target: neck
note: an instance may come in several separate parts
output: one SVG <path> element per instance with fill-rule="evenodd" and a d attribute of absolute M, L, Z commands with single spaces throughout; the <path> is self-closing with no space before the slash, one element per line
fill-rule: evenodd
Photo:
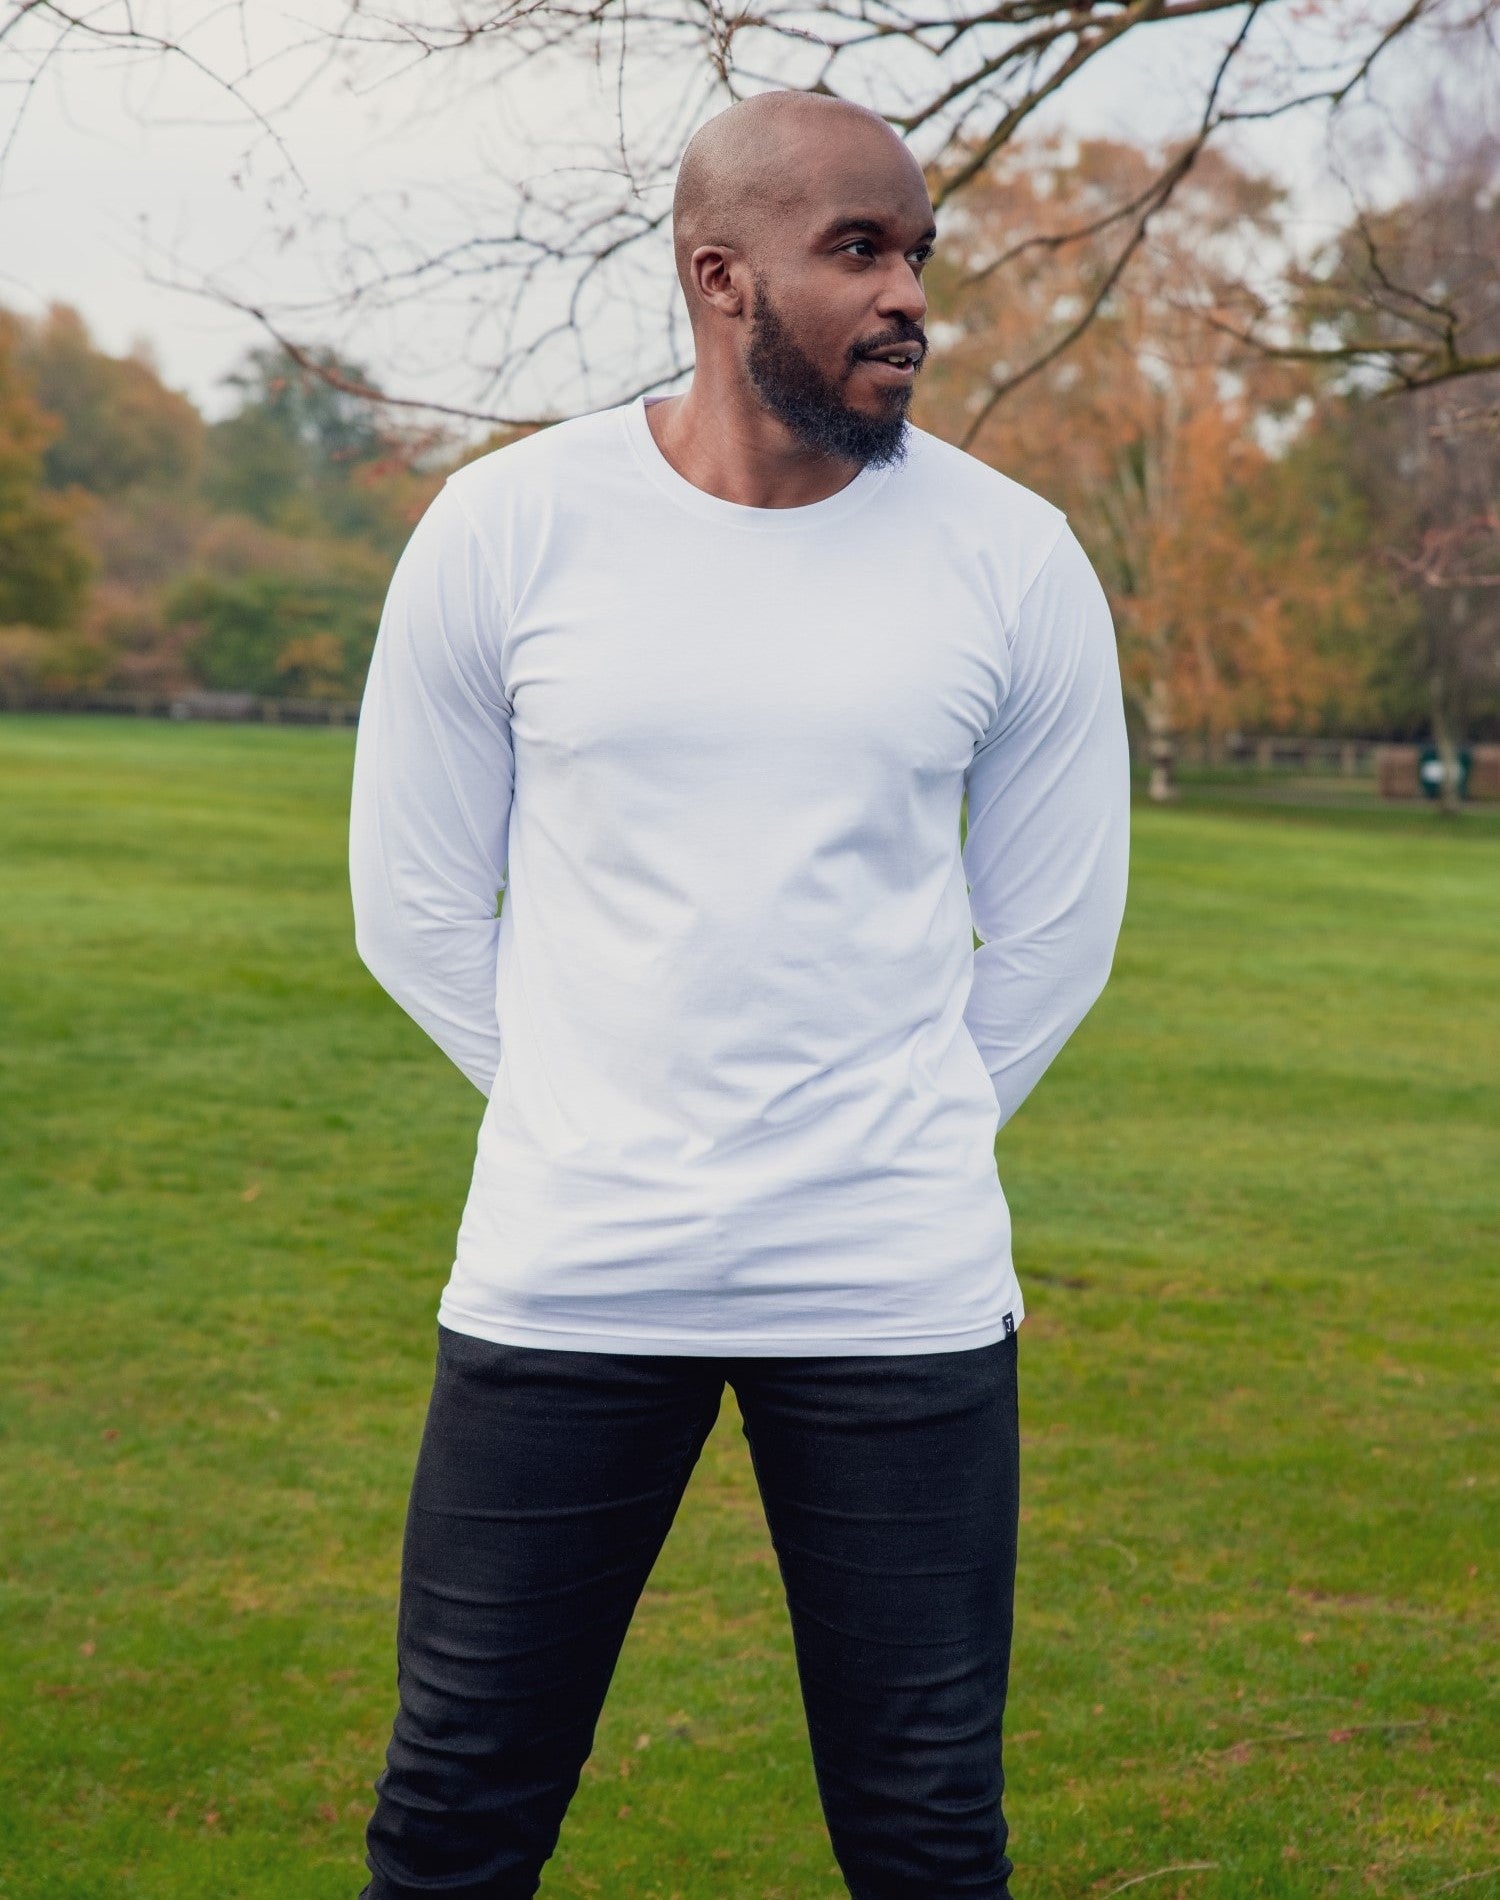
<path fill-rule="evenodd" d="M 860 464 L 808 449 L 742 385 L 706 377 L 701 363 L 686 394 L 646 404 L 646 418 L 657 446 L 674 469 L 695 486 L 723 500 L 757 508 L 786 508 L 809 505 L 837 493 L 858 475 Z"/>

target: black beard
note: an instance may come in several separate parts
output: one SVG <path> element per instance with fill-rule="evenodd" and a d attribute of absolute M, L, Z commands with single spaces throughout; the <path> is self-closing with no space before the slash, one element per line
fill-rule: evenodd
<path fill-rule="evenodd" d="M 850 406 L 843 398 L 840 384 L 827 377 L 797 343 L 770 302 L 762 279 L 754 278 L 755 300 L 745 364 L 750 381 L 761 400 L 808 450 L 862 466 L 879 467 L 900 463 L 908 450 L 907 414 L 912 392 L 911 385 L 889 391 L 889 414 L 872 417 Z M 851 353 L 850 370 L 859 358 Z"/>

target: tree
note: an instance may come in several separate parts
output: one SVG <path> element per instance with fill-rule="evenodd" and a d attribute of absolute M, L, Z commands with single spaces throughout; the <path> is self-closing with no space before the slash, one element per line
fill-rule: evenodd
<path fill-rule="evenodd" d="M 368 548 L 333 542 L 251 537 L 239 550 L 252 553 L 253 564 L 243 565 L 232 555 L 237 536 L 226 545 L 222 532 L 201 549 L 202 564 L 168 590 L 163 609 L 164 623 L 178 635 L 186 668 L 195 682 L 212 688 L 243 690 L 270 697 L 351 697 L 358 691 L 372 647 L 389 566 Z"/>
<path fill-rule="evenodd" d="M 138 485 L 180 492 L 190 487 L 200 469 L 205 425 L 190 399 L 165 386 L 144 349 L 119 359 L 97 349 L 80 314 L 69 306 L 54 303 L 41 321 L 22 324 L 17 363 L 40 404 L 61 423 L 44 451 L 43 468 L 47 485 L 58 490 L 75 486 L 95 495 L 117 495 Z"/>
<path fill-rule="evenodd" d="M 236 375 L 243 402 L 238 413 L 209 430 L 189 400 L 164 386 L 143 354 L 118 359 L 96 349 L 76 311 L 55 305 L 41 321 L 0 314 L 0 681 L 7 693 L 78 686 L 171 692 L 195 683 L 281 695 L 354 697 L 362 683 L 393 558 L 444 474 L 445 462 L 417 467 L 451 445 L 439 432 L 400 425 L 269 351 L 255 352 Z M 38 386 L 58 402 L 55 415 L 38 402 Z"/>
<path fill-rule="evenodd" d="M 1405 687 L 1421 710 L 1444 765 L 1443 800 L 1450 809 L 1458 809 L 1458 753 L 1487 709 L 1492 725 L 1500 716 L 1500 459 L 1500 437 L 1493 428 L 1472 427 L 1473 408 L 1437 389 L 1398 406 L 1351 400 L 1342 431 L 1352 477 L 1365 497 L 1373 523 L 1373 550 L 1411 604 L 1401 645 L 1390 656 L 1389 676 L 1397 691 Z"/>
<path fill-rule="evenodd" d="M 1500 711 L 1500 374 L 1500 369 L 1465 384 L 1445 383 L 1412 391 L 1397 403 L 1351 386 L 1340 431 L 1348 467 L 1370 513 L 1375 551 L 1411 602 L 1404 649 L 1394 657 L 1393 674 L 1417 685 L 1444 768 L 1443 797 L 1450 808 L 1458 808 L 1457 753 L 1484 706 Z M 1417 322 L 1446 335 L 1462 324 L 1454 346 L 1500 359 L 1500 292 L 1490 279 L 1490 262 L 1500 254 L 1500 135 L 1481 129 L 1456 138 L 1410 196 L 1375 219 L 1361 219 L 1342 236 L 1342 269 L 1321 288 L 1314 314 L 1335 329 L 1369 324 L 1370 297 L 1379 292 L 1392 333 Z"/>
<path fill-rule="evenodd" d="M 1500 369 L 1500 249 L 1496 246 L 1497 135 L 1493 123 L 1496 41 L 1494 12 L 1484 5 L 1455 14 L 1444 41 L 1442 61 L 1372 126 L 1366 124 L 1352 167 L 1387 185 L 1382 196 L 1375 187 L 1349 188 L 1352 211 L 1342 231 L 1279 274 L 1269 296 L 1254 296 L 1251 319 L 1233 332 L 1270 355 L 1324 366 L 1336 387 L 1365 394 L 1411 393 L 1469 377 L 1491 380 Z"/>
<path fill-rule="evenodd" d="M 921 414 L 992 462 L 1021 476 L 1066 507 L 1099 568 L 1115 612 L 1128 695 L 1150 742 L 1152 797 L 1171 797 L 1179 736 L 1193 731 L 1211 739 L 1247 722 L 1275 728 L 1326 716 L 1329 702 L 1358 692 L 1361 668 L 1331 630 L 1364 612 L 1355 566 L 1331 558 L 1313 523 L 1297 526 L 1269 507 L 1269 484 L 1284 481 L 1266 440 L 1309 400 L 1308 371 L 1269 362 L 1203 321 L 1203 313 L 1236 308 L 1244 246 L 1276 237 L 1279 192 L 1218 154 L 1201 154 L 1192 181 L 1155 220 L 1128 273 L 1114 274 L 1107 244 L 1051 245 L 1043 234 L 1058 221 L 1086 230 L 1116 190 L 1138 188 L 1172 159 L 1113 141 L 1015 145 L 974 190 L 932 283 L 935 334 L 943 338 Z M 1037 338 L 1066 329 L 1086 307 L 1095 316 L 1076 344 L 997 399 L 996 391 Z"/>
<path fill-rule="evenodd" d="M 356 537 L 387 549 L 394 557 L 433 486 L 428 464 L 453 445 L 443 431 L 395 422 L 367 396 L 351 392 L 370 389 L 365 370 L 329 350 L 312 351 L 305 362 L 276 347 L 250 350 L 241 367 L 225 379 L 240 395 L 239 409 L 210 429 L 204 492 L 213 507 L 242 513 L 288 533 Z"/>
<path fill-rule="evenodd" d="M 90 565 L 75 529 L 75 512 L 64 500 L 45 491 L 42 484 L 44 455 L 60 429 L 23 384 L 18 365 L 20 326 L 9 313 L 0 311 L 0 629 L 30 628 L 29 649 L 40 653 L 35 630 L 56 631 L 71 627 L 82 603 Z"/>
<path fill-rule="evenodd" d="M 666 249 L 670 186 L 686 138 L 708 112 L 764 85 L 795 85 L 873 106 L 931 163 L 938 206 L 955 213 L 1018 137 L 1068 105 L 1084 75 L 1140 86 L 1123 64 L 1149 44 L 1169 54 L 1186 91 L 1179 115 L 1187 130 L 1150 170 L 1108 189 L 1085 227 L 1057 218 L 1043 236 L 1057 251 L 1083 245 L 1105 259 L 1098 295 L 1129 268 L 1148 231 L 1209 153 L 1245 127 L 1318 122 L 1329 170 L 1331 129 L 1366 101 L 1395 57 L 1420 70 L 1456 37 L 1494 84 L 1493 0 L 1098 0 L 954 0 L 933 8 L 898 0 L 776 0 L 751 10 L 659 0 L 397 0 L 375 11 L 357 0 L 303 25 L 293 45 L 274 10 L 239 9 L 229 57 L 212 0 L 74 5 L 58 0 L 11 0 L 0 38 L 23 86 L 74 47 L 181 64 L 243 113 L 250 144 L 295 176 L 282 111 L 331 73 L 373 87 L 421 69 L 429 114 L 476 88 L 495 96 L 597 76 L 600 83 L 552 142 L 532 142 L 514 179 L 493 179 L 461 199 L 430 189 L 418 214 L 407 189 L 356 206 L 342 223 L 291 221 L 277 241 L 307 238 L 337 259 L 336 286 L 324 300 L 278 311 L 261 287 L 200 286 L 256 318 L 293 359 L 339 386 L 340 371 L 318 363 L 307 332 L 416 307 L 468 308 L 477 345 L 474 401 L 451 408 L 488 421 L 524 425 L 677 380 L 690 355 Z M 1011 360 L 993 390 L 1000 397 L 1077 344 L 1100 310 L 1091 298 L 1044 347 Z M 1463 352 L 1420 336 L 1399 361 L 1406 381 L 1464 376 L 1480 366 Z M 1285 343 L 1263 298 L 1239 317 L 1269 349 Z"/>

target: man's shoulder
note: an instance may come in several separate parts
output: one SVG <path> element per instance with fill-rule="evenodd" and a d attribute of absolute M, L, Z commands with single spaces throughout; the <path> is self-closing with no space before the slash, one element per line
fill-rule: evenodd
<path fill-rule="evenodd" d="M 486 503 L 508 492 L 535 493 L 578 469 L 596 464 L 600 456 L 623 445 L 620 410 L 610 407 L 535 428 L 473 458 L 448 476 L 446 485 L 465 503 Z"/>
<path fill-rule="evenodd" d="M 915 482 L 915 489 L 892 495 L 896 505 L 918 510 L 947 560 L 974 574 L 988 591 L 1002 624 L 1010 631 L 1017 625 L 1022 602 L 1063 543 L 1075 541 L 1065 510 L 1015 478 L 937 436 L 913 428 L 914 440 L 905 464 Z"/>
<path fill-rule="evenodd" d="M 1066 511 L 1010 475 L 940 437 L 912 425 L 913 451 L 907 461 L 912 473 L 940 490 L 943 505 L 997 530 L 1008 530 L 1021 546 L 1035 547 L 1040 539 L 1050 545 L 1067 520 Z"/>

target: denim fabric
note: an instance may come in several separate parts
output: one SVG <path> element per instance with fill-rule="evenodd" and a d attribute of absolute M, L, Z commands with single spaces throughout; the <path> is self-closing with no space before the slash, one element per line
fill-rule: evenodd
<path fill-rule="evenodd" d="M 360 1900 L 531 1900 L 560 1834 L 632 1614 L 729 1384 L 736 1395 L 788 1603 L 819 1796 L 836 1860 L 855 1900 L 1009 1900 L 1000 1736 L 1010 1657 L 1019 1491 L 1016 1334 L 980 1348 L 922 1355 L 722 1358 L 559 1351 L 493 1343 L 439 1326 L 436 1373 L 406 1519 L 397 1632 L 398 1711 L 365 1840 L 371 1879 Z"/>

